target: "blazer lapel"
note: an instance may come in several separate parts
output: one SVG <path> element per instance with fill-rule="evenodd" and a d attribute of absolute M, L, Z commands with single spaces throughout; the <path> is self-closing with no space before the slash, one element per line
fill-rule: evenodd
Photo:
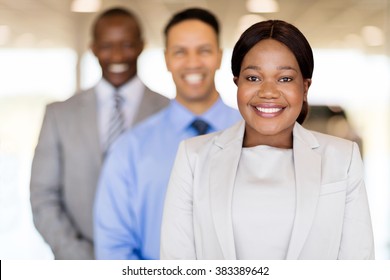
<path fill-rule="evenodd" d="M 294 128 L 294 138 L 293 142 L 294 148 L 294 158 L 296 182 L 296 213 L 290 241 L 286 259 L 298 259 L 310 230 L 315 214 L 318 201 L 321 183 L 321 156 L 312 150 L 320 145 L 312 134 L 297 123 Z"/>
<path fill-rule="evenodd" d="M 90 90 L 81 94 L 80 109 L 77 113 L 79 114 L 78 118 L 80 122 L 80 126 L 79 137 L 83 138 L 86 144 L 85 147 L 90 150 L 90 152 L 95 162 L 101 165 L 103 158 L 103 154 L 100 145 L 100 137 L 98 132 L 97 123 L 97 99 L 94 90 Z"/>
<path fill-rule="evenodd" d="M 236 125 L 229 129 L 223 132 L 219 138 L 215 142 L 217 150 L 213 156 L 210 165 L 210 196 L 212 216 L 214 223 L 216 232 L 224 258 L 227 259 L 236 259 L 235 246 L 234 242 L 232 218 L 231 213 L 233 189 L 234 185 L 237 168 L 241 153 L 242 142 L 244 130 L 244 122 L 240 122 L 240 124 Z"/>

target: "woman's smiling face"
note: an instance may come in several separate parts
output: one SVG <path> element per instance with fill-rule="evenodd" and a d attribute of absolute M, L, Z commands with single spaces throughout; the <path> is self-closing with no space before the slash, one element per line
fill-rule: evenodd
<path fill-rule="evenodd" d="M 296 120 L 301 111 L 303 102 L 306 101 L 308 89 L 312 80 L 303 78 L 299 65 L 294 55 L 287 46 L 274 39 L 265 39 L 253 46 L 247 53 L 242 62 L 239 77 L 233 78 L 238 87 L 237 97 L 239 109 L 246 123 L 246 128 L 244 142 L 244 146 L 254 146 L 263 144 L 283 148 L 292 148 L 292 131 Z"/>

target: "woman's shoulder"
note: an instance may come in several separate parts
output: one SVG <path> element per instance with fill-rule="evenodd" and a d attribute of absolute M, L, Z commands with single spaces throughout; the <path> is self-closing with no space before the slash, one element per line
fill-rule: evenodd
<path fill-rule="evenodd" d="M 218 131 L 211 133 L 187 139 L 182 142 L 182 146 L 184 146 L 188 154 L 193 154 L 207 153 L 213 149 L 223 149 L 232 143 L 242 142 L 243 133 L 244 129 L 244 122 L 238 122 L 232 126 L 223 130 Z"/>
<path fill-rule="evenodd" d="M 325 144 L 326 143 L 340 145 L 351 145 L 353 142 L 350 140 L 336 136 L 315 131 L 311 130 L 310 131 L 318 140 L 320 142 Z"/>
<path fill-rule="evenodd" d="M 206 148 L 211 146 L 215 141 L 224 131 L 223 129 L 222 131 L 218 131 L 199 136 L 193 137 L 187 139 L 182 142 L 182 145 L 184 145 L 187 151 L 195 152 L 206 149 Z"/>
<path fill-rule="evenodd" d="M 352 156 L 356 153 L 360 155 L 360 150 L 357 144 L 350 140 L 331 135 L 322 133 L 315 131 L 310 131 L 317 140 L 318 142 L 318 146 L 315 150 L 325 156 L 340 160 L 341 158 L 345 158 L 349 161 Z"/>
<path fill-rule="evenodd" d="M 350 140 L 346 139 L 316 131 L 307 129 L 300 125 L 296 123 L 295 127 L 294 128 L 294 136 L 295 136 L 305 142 L 314 147 L 314 146 L 333 145 L 350 146 L 354 143 Z"/>
<path fill-rule="evenodd" d="M 335 156 L 338 158 L 343 156 L 350 157 L 354 150 L 359 149 L 357 143 L 350 140 L 327 134 L 307 129 L 297 124 L 294 130 L 295 138 L 298 139 L 314 150 L 324 155 L 330 155 Z"/>

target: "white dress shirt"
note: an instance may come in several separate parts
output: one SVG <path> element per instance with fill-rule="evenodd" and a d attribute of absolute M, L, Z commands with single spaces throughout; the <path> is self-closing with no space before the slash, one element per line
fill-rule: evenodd
<path fill-rule="evenodd" d="M 140 78 L 136 76 L 118 89 L 113 86 L 103 78 L 98 83 L 96 86 L 98 114 L 97 119 L 101 146 L 104 150 L 108 131 L 111 114 L 115 107 L 114 95 L 116 90 L 119 90 L 119 94 L 125 99 L 122 108 L 122 112 L 126 129 L 132 127 L 134 119 L 140 105 L 145 87 Z"/>

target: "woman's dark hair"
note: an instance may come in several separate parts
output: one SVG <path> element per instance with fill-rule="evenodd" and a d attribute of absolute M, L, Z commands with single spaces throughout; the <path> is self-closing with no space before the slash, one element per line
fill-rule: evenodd
<path fill-rule="evenodd" d="M 293 25 L 281 20 L 269 20 L 257 23 L 248 28 L 240 37 L 233 50 L 231 65 L 233 76 L 239 78 L 242 62 L 245 56 L 251 48 L 264 39 L 273 39 L 278 41 L 287 46 L 294 55 L 297 61 L 304 79 L 311 79 L 312 77 L 314 66 L 314 61 L 311 47 L 304 35 Z M 304 100 L 301 112 L 296 121 L 301 124 L 303 123 L 308 113 L 308 102 Z"/>

